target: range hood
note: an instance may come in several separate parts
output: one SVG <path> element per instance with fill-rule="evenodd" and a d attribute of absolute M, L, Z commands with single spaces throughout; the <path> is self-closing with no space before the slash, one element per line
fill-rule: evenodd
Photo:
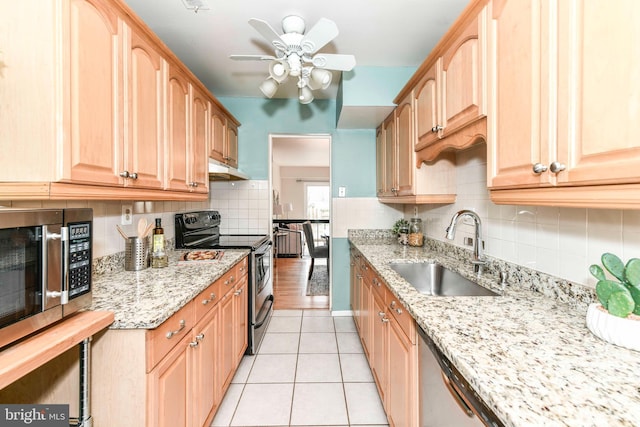
<path fill-rule="evenodd" d="M 234 180 L 247 180 L 251 178 L 244 173 L 239 170 L 217 161 L 213 159 L 209 158 L 208 170 L 209 174 L 209 181 Z"/>

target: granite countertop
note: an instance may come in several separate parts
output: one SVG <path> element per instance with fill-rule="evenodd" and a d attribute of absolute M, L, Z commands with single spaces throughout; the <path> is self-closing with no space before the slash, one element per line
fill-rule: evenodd
<path fill-rule="evenodd" d="M 391 242 L 362 237 L 350 231 L 349 240 L 354 247 L 359 250 L 416 320 L 507 427 L 550 426 L 594 427 L 640 426 L 640 353 L 609 344 L 595 337 L 585 325 L 586 308 L 582 305 L 573 306 L 543 293 L 532 291 L 526 275 L 513 274 L 505 287 L 503 295 L 496 297 L 439 297 L 420 294 L 387 265 L 392 261 L 411 262 L 434 260 L 470 278 L 474 276 L 470 265 L 433 248 L 407 248 Z M 502 290 L 497 279 L 489 274 L 478 283 L 495 290 Z"/>
<path fill-rule="evenodd" d="M 249 250 L 235 250 L 227 249 L 220 260 L 205 262 L 196 262 L 187 265 L 178 263 L 179 256 L 186 251 L 169 251 L 169 266 L 164 268 L 149 268 L 139 271 L 121 271 L 96 275 L 92 279 L 92 310 L 104 310 L 114 312 L 115 319 L 110 329 L 152 329 L 157 327 L 230 269 L 242 259 L 249 254 Z"/>

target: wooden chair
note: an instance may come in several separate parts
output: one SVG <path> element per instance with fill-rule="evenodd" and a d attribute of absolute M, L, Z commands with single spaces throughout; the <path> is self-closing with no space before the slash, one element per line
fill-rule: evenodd
<path fill-rule="evenodd" d="M 313 274 L 314 264 L 315 258 L 327 258 L 327 270 L 329 266 L 329 251 L 328 238 L 326 241 L 326 245 L 322 245 L 316 246 L 315 243 L 312 227 L 310 222 L 308 221 L 303 224 L 303 229 L 308 249 L 311 259 L 311 263 L 308 276 L 308 280 L 310 280 Z"/>

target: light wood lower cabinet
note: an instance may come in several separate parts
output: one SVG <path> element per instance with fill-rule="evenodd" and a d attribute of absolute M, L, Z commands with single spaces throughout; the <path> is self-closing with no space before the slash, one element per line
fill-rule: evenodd
<path fill-rule="evenodd" d="M 415 321 L 357 250 L 352 247 L 351 258 L 360 261 L 351 265 L 353 294 L 360 297 L 358 301 L 354 301 L 356 325 L 383 404 L 390 426 L 401 427 L 417 427 L 419 418 L 418 397 L 418 363 L 417 332 Z"/>
<path fill-rule="evenodd" d="M 247 346 L 247 287 L 246 258 L 234 267 L 156 329 L 109 330 L 97 336 L 92 347 L 92 413 L 95 427 L 108 427 L 122 424 L 152 427 L 201 427 L 209 425 L 236 370 Z M 234 282 L 225 287 L 225 282 L 232 277 Z"/>

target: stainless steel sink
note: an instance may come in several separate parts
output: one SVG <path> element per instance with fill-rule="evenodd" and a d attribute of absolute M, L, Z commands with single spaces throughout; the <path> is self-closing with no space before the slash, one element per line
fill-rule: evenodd
<path fill-rule="evenodd" d="M 498 294 L 471 281 L 457 273 L 448 269 L 437 263 L 423 262 L 418 263 L 390 263 L 389 266 L 413 286 L 421 293 L 429 295 L 442 296 L 498 296 Z"/>

